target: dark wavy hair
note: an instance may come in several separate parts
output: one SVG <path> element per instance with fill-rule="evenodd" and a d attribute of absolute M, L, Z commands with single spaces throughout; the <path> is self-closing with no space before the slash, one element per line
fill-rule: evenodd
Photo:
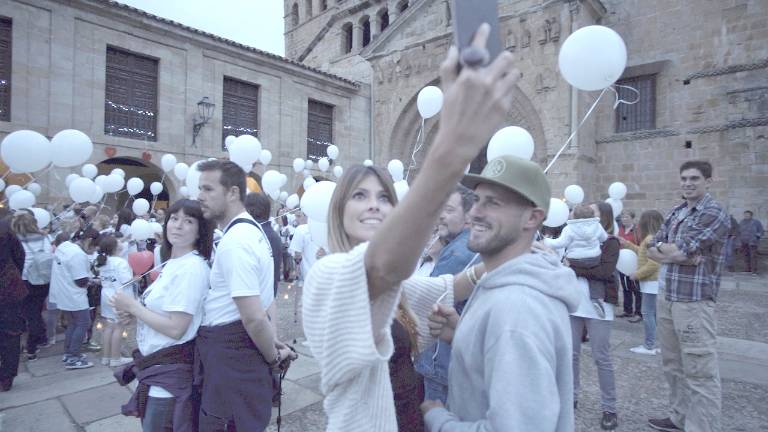
<path fill-rule="evenodd" d="M 117 239 L 113 236 L 109 235 L 103 235 L 99 241 L 98 246 L 98 254 L 96 260 L 96 267 L 103 267 L 107 262 L 108 257 L 114 255 L 117 249 L 118 245 Z"/>
<path fill-rule="evenodd" d="M 168 222 L 173 215 L 179 212 L 183 212 L 187 216 L 195 218 L 198 223 L 198 238 L 196 242 L 195 247 L 200 256 L 206 260 L 210 260 L 213 246 L 213 236 L 214 226 L 213 222 L 204 218 L 199 201 L 187 199 L 182 199 L 177 201 L 167 209 L 163 227 L 163 239 L 161 251 L 161 259 L 164 263 L 171 257 L 172 246 L 168 240 L 167 231 Z"/>

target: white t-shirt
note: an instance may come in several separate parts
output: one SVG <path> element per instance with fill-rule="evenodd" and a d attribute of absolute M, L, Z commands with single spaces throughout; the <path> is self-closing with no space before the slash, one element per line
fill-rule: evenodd
<path fill-rule="evenodd" d="M 128 263 L 125 259 L 115 256 L 109 256 L 104 266 L 98 268 L 101 281 L 101 300 L 100 304 L 101 308 L 101 316 L 111 319 L 118 319 L 112 306 L 108 304 L 108 300 L 118 292 L 118 288 L 122 292 L 133 295 L 133 289 L 132 285 L 123 286 L 131 280 L 133 276 L 133 272 Z"/>
<path fill-rule="evenodd" d="M 162 334 L 141 321 L 137 321 L 137 344 L 140 351 L 145 356 L 167 347 L 184 343 L 194 338 L 202 321 L 203 309 L 203 301 L 209 286 L 210 269 L 206 261 L 195 252 L 191 252 L 183 256 L 169 260 L 156 280 L 142 295 L 142 303 L 149 309 L 161 315 L 168 316 L 170 312 L 183 312 L 193 316 L 190 324 L 183 336 L 177 340 Z M 155 397 L 173 397 L 170 393 L 161 387 L 151 386 L 149 395 Z"/>
<path fill-rule="evenodd" d="M 85 310 L 89 308 L 87 293 L 87 289 L 79 287 L 75 284 L 75 280 L 91 277 L 90 264 L 88 257 L 80 247 L 70 241 L 66 241 L 58 246 L 54 253 L 54 260 L 51 277 L 49 300 L 56 305 L 59 310 L 68 311 L 74 311 Z"/>
<path fill-rule="evenodd" d="M 203 326 L 225 325 L 240 320 L 240 314 L 233 299 L 237 297 L 259 296 L 264 311 L 270 306 L 274 298 L 274 266 L 270 244 L 261 228 L 248 223 L 241 222 L 231 226 L 215 248 L 213 263 L 210 275 L 210 289 L 206 296 L 204 307 Z M 254 220 L 246 211 L 233 218 Z"/>
<path fill-rule="evenodd" d="M 304 224 L 296 227 L 288 250 L 292 256 L 297 252 L 301 253 L 302 257 L 301 266 L 301 275 L 302 279 L 305 279 L 316 260 L 316 255 L 320 248 L 319 246 L 312 241 L 312 238 L 310 233 L 308 224 Z"/>
<path fill-rule="evenodd" d="M 52 250 L 51 240 L 46 236 L 42 235 L 32 235 L 34 236 L 19 237 L 25 252 L 25 259 L 22 274 L 22 279 L 36 285 L 38 281 L 30 280 L 29 269 L 32 264 L 35 253 L 42 250 L 50 253 Z"/>
<path fill-rule="evenodd" d="M 614 309 L 612 304 L 606 302 L 602 299 L 598 300 L 602 303 L 605 313 L 605 318 L 599 318 L 595 309 L 589 296 L 589 288 L 588 281 L 582 277 L 577 277 L 578 286 L 575 288 L 579 290 L 581 297 L 577 310 L 571 314 L 573 316 L 592 319 L 613 321 L 614 317 Z"/>

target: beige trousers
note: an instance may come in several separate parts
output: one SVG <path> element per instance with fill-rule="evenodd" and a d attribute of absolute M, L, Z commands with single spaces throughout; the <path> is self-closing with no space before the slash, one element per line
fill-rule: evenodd
<path fill-rule="evenodd" d="M 663 371 L 670 388 L 670 419 L 680 428 L 688 432 L 700 432 L 721 431 L 721 388 L 716 343 L 717 326 L 715 312 L 715 302 L 709 300 L 693 302 L 670 302 L 666 300 L 664 294 L 660 292 L 657 301 L 657 333 L 658 343 L 661 350 Z"/>

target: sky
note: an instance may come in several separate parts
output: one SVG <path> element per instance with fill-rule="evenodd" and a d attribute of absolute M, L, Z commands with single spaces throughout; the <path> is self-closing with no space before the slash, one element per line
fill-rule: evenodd
<path fill-rule="evenodd" d="M 283 37 L 284 27 L 283 15 L 284 13 L 282 0 L 218 0 L 214 2 L 209 0 L 117 0 L 121 3 L 132 6 L 158 16 L 176 21 L 185 25 L 217 35 L 250 46 L 279 55 L 284 55 L 284 41 Z"/>

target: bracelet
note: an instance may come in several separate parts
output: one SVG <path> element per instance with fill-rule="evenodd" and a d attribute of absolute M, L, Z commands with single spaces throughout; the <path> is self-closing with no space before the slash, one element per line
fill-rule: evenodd
<path fill-rule="evenodd" d="M 279 365 L 281 361 L 281 357 L 279 349 L 276 349 L 276 355 L 274 360 L 267 365 L 271 368 L 273 368 L 278 365 Z"/>
<path fill-rule="evenodd" d="M 470 282 L 473 287 L 476 287 L 478 282 L 478 278 L 475 271 L 475 267 L 473 266 L 466 270 L 466 274 Z"/>

